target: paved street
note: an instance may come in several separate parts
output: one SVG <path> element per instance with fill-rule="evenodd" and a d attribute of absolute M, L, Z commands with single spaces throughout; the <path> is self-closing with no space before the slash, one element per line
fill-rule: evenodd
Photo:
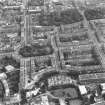
<path fill-rule="evenodd" d="M 103 9 L 96 9 L 100 7 L 100 3 L 98 7 L 90 0 L 86 1 L 80 0 L 43 0 L 21 0 L 23 1 L 15 0 L 0 0 L 0 7 L 1 10 L 0 15 L 0 27 L 1 25 L 0 32 L 0 50 L 2 50 L 0 53 L 0 82 L 3 84 L 0 84 L 0 97 L 4 97 L 5 101 L 7 98 L 8 105 L 28 105 L 31 103 L 28 101 L 32 101 L 33 105 L 37 105 L 35 104 L 42 105 L 40 103 L 47 104 L 45 105 L 50 105 L 50 100 L 55 105 L 81 105 L 81 101 L 85 105 L 85 101 L 87 102 L 91 105 L 104 105 L 104 102 L 98 102 L 100 103 L 90 104 L 94 101 L 95 103 L 96 101 L 97 96 L 101 97 L 103 101 L 105 98 L 104 93 L 102 93 L 103 89 L 101 86 L 101 83 L 95 83 L 95 80 L 100 81 L 104 81 L 104 74 L 105 64 L 105 55 L 102 51 L 102 45 L 104 45 L 104 41 L 102 39 L 101 32 L 94 22 L 91 25 L 91 19 L 97 18 L 97 20 L 101 18 L 104 13 Z M 86 94 L 82 94 L 79 88 L 80 85 L 83 85 L 86 89 Z M 93 79 L 91 85 L 96 87 L 92 90 L 89 86 L 91 79 Z M 40 97 L 42 100 L 39 104 L 36 100 Z M 81 80 L 86 80 L 84 84 L 80 84 Z M 54 102 L 54 99 L 58 99 L 58 103 Z M 0 105 L 3 103 L 0 98 Z M 27 99 L 27 91 L 29 96 Z M 100 37 L 100 41 L 99 42 L 98 37 Z M 96 6 L 90 6 L 94 4 Z M 6 75 L 2 75 L 3 72 Z M 6 92 L 2 94 L 2 91 Z M 85 86 L 88 85 L 88 88 Z M 96 0 L 93 2 L 97 2 Z M 104 25 L 103 28 L 104 31 Z M 4 85 L 4 91 L 3 87 Z M 90 95 L 90 97 L 87 96 Z"/>

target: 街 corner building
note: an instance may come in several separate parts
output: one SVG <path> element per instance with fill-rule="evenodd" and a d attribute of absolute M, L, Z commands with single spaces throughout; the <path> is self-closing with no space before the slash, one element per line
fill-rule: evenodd
<path fill-rule="evenodd" d="M 105 103 L 105 30 L 105 0 L 0 0 L 0 105 L 104 105 Z"/>

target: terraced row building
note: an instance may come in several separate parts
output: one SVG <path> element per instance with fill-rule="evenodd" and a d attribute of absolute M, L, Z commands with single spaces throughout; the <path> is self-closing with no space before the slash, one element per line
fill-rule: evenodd
<path fill-rule="evenodd" d="M 85 0 L 84 2 L 71 0 L 70 2 L 66 0 L 65 2 L 61 1 L 45 0 L 31 0 L 19 1 L 14 0 L 9 1 L 5 0 L 0 3 L 1 12 L 0 13 L 0 60 L 0 103 L 7 105 L 42 105 L 40 104 L 49 105 L 83 105 L 87 105 L 95 104 L 99 102 L 103 103 L 105 98 L 104 93 L 104 88 L 105 72 L 104 74 L 105 66 L 105 61 L 104 30 L 105 26 L 104 25 L 105 18 L 104 7 L 100 6 L 102 4 L 96 5 L 98 1 L 94 4 L 90 1 Z"/>

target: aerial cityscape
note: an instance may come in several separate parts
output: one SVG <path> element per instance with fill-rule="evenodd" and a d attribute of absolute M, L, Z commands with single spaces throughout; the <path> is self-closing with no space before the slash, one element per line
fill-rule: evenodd
<path fill-rule="evenodd" d="M 0 0 L 0 105 L 105 105 L 105 29 L 105 0 Z"/>

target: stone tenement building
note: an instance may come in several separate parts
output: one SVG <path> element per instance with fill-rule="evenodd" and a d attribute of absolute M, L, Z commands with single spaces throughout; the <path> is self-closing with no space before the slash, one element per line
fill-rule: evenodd
<path fill-rule="evenodd" d="M 2 0 L 0 3 L 1 12 L 0 10 L 0 104 L 7 105 L 70 105 L 90 105 L 95 104 L 104 105 L 105 97 L 105 89 L 104 85 L 105 81 L 105 44 L 104 46 L 105 40 L 104 32 L 105 24 L 105 7 L 104 9 L 105 2 L 95 0 L 95 2 L 88 0 L 69 0 L 71 1 L 65 0 L 63 1 L 61 0 L 12 0 L 10 1 L 6 0 Z"/>

